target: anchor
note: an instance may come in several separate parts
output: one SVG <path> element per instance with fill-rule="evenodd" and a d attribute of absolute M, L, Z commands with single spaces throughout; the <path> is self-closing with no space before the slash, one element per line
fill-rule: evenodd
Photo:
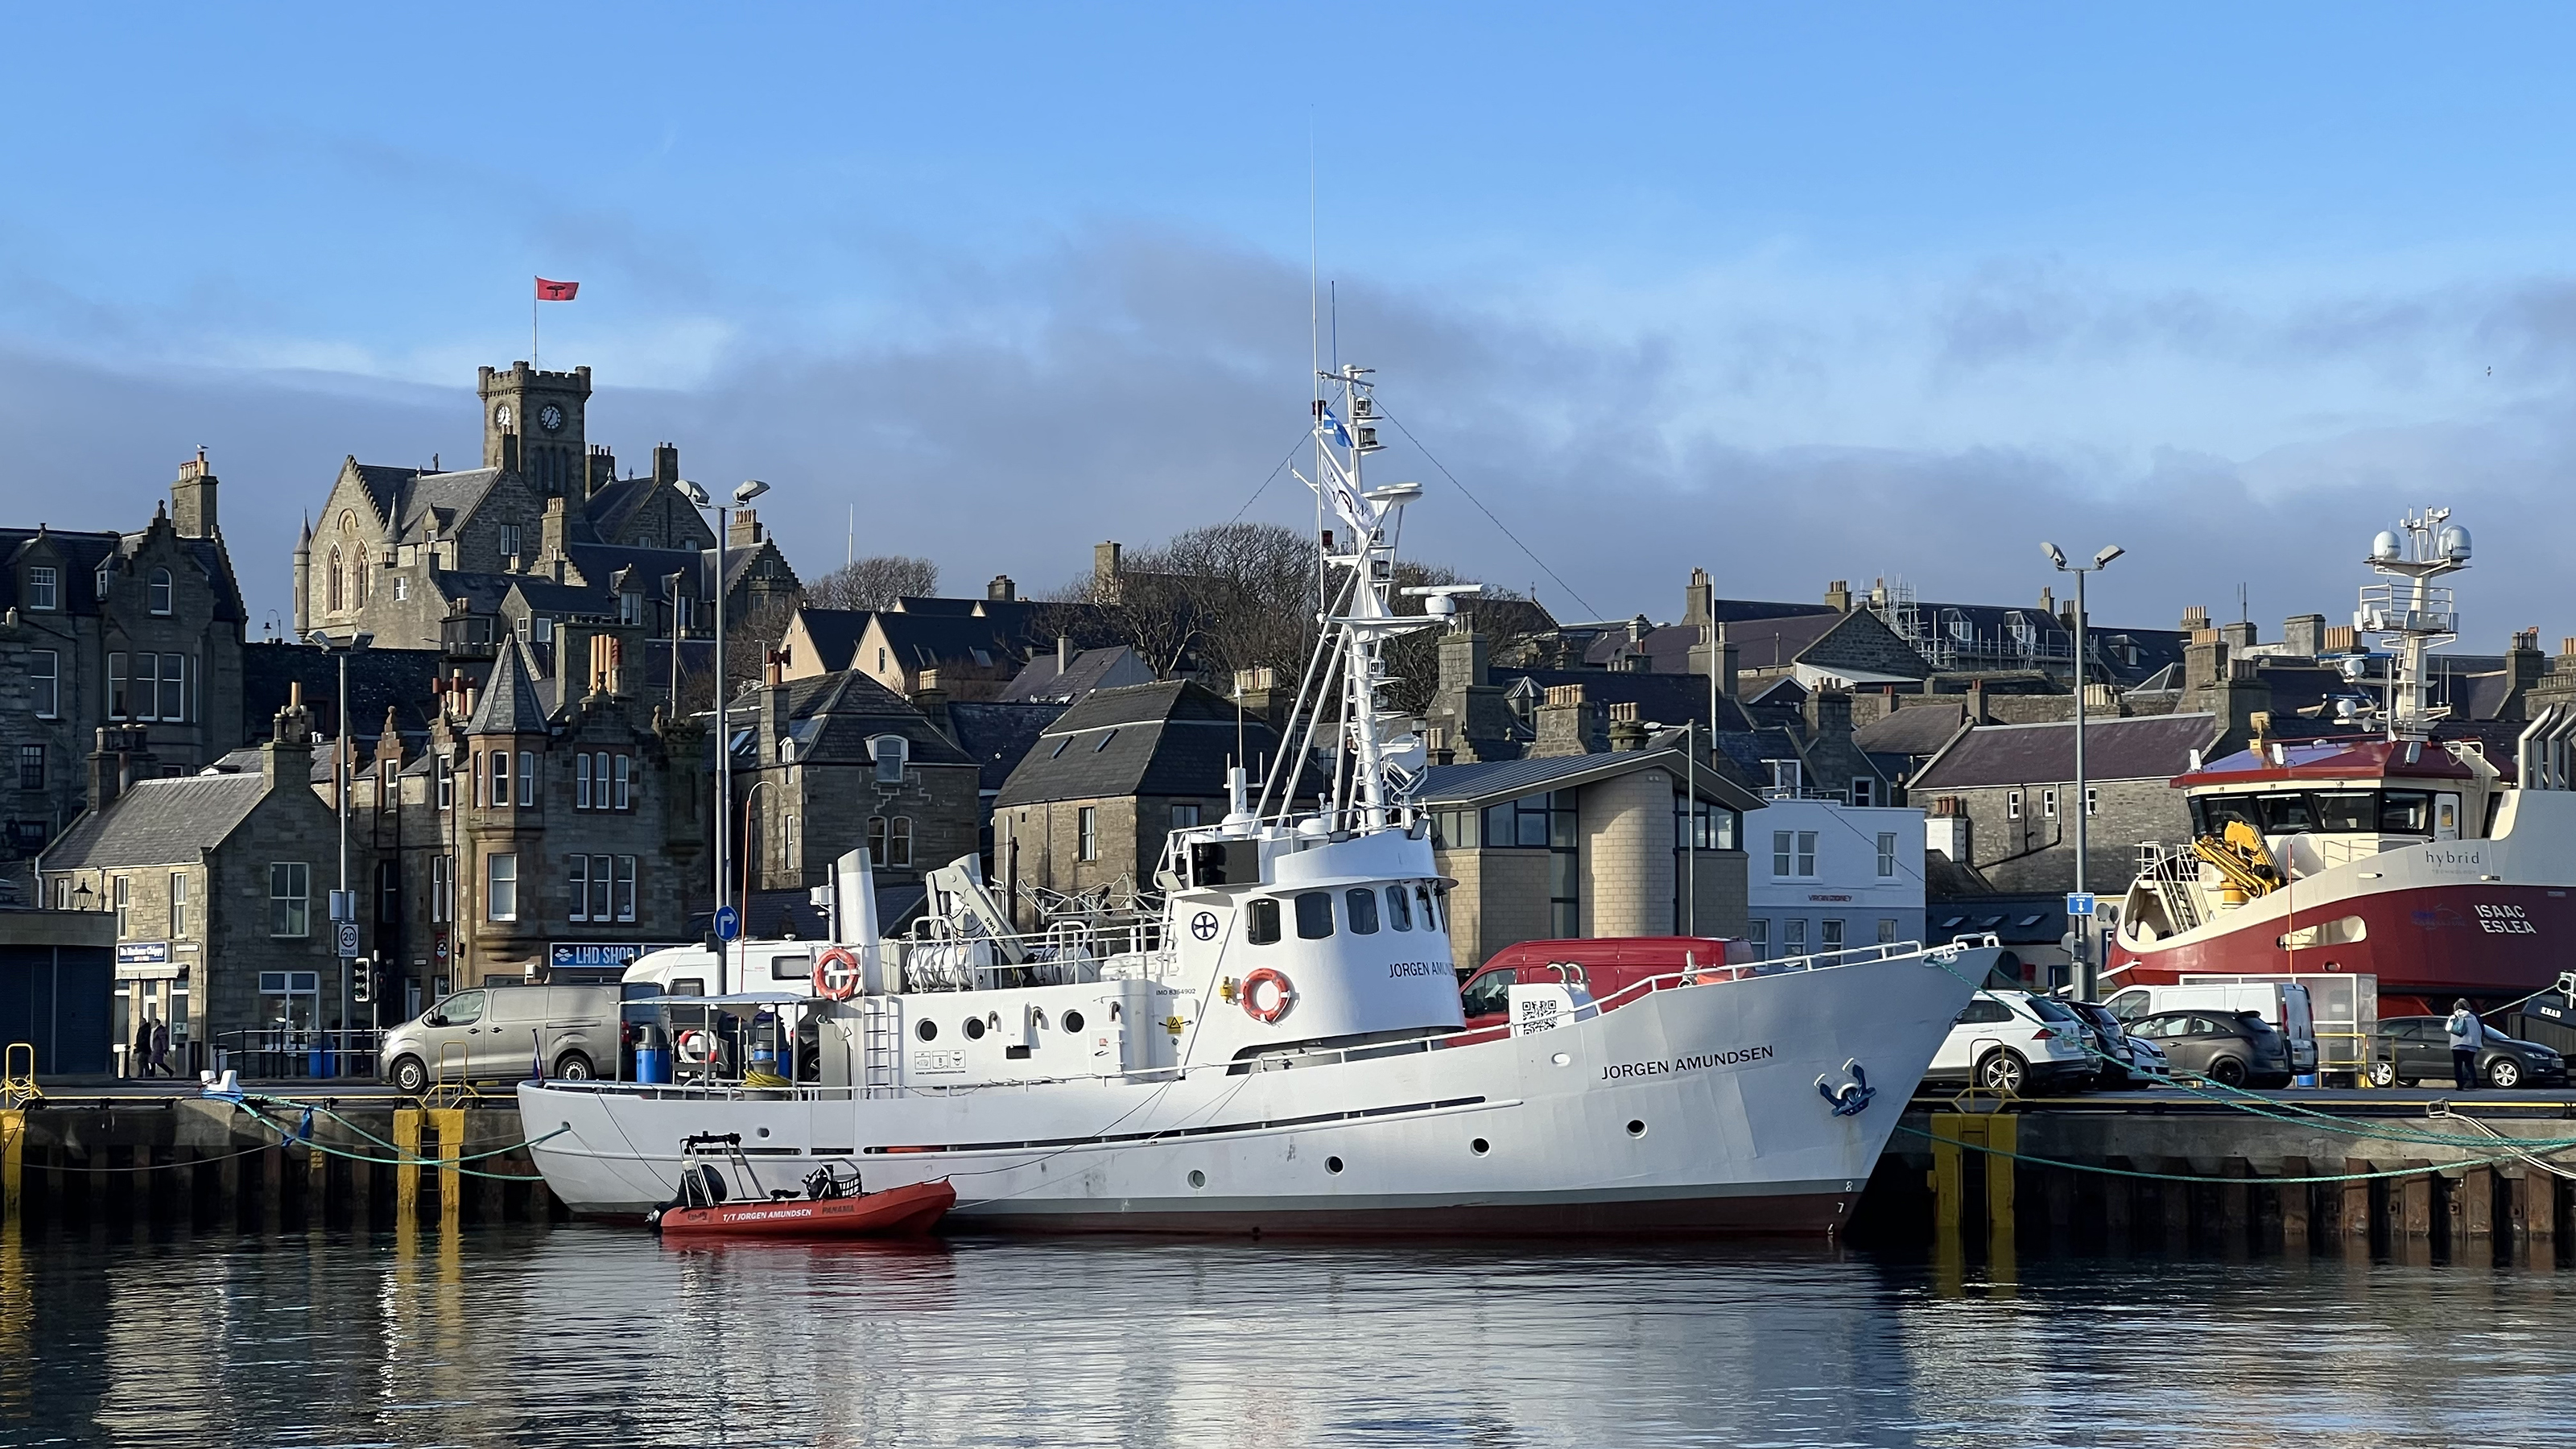
<path fill-rule="evenodd" d="M 1867 1084 L 1865 1069 L 1854 1059 L 1846 1062 L 1842 1070 L 1851 1079 L 1837 1086 L 1828 1086 L 1828 1077 L 1820 1074 L 1816 1081 L 1818 1093 L 1832 1106 L 1832 1115 L 1839 1117 L 1855 1116 L 1867 1108 L 1877 1093 Z"/>

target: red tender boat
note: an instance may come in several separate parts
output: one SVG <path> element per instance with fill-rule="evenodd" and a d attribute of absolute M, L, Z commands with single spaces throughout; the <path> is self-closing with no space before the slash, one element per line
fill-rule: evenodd
<path fill-rule="evenodd" d="M 947 1181 L 933 1181 L 845 1197 L 758 1199 L 701 1206 L 677 1206 L 661 1210 L 652 1220 L 664 1236 L 820 1238 L 833 1237 L 901 1237 L 925 1235 L 956 1202 L 956 1192 Z"/>

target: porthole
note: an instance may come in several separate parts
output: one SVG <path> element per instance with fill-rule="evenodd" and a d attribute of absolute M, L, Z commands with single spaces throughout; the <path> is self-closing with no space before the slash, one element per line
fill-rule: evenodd
<path fill-rule="evenodd" d="M 770 1129 L 764 1126 L 756 1129 L 756 1137 L 766 1139 L 771 1135 Z"/>
<path fill-rule="evenodd" d="M 916 1025 L 915 1032 L 917 1038 L 925 1042 L 934 1040 L 938 1034 L 938 1029 L 935 1022 L 926 1019 L 921 1021 Z"/>
<path fill-rule="evenodd" d="M 1571 1059 L 1569 1054 L 1562 1052 L 1554 1053 L 1551 1059 L 1553 1064 L 1561 1067 L 1570 1065 Z"/>
<path fill-rule="evenodd" d="M 1641 1120 L 1631 1119 L 1626 1126 L 1627 1133 L 1633 1137 L 1641 1137 L 1647 1132 L 1646 1124 Z"/>
<path fill-rule="evenodd" d="M 1344 1169 L 1344 1161 L 1338 1156 L 1329 1156 L 1326 1160 L 1326 1168 L 1329 1174 L 1340 1174 Z"/>
<path fill-rule="evenodd" d="M 1488 1154 L 1492 1148 L 1488 1139 L 1478 1138 L 1471 1141 L 1470 1147 L 1473 1153 L 1480 1156 Z"/>
<path fill-rule="evenodd" d="M 1189 1185 L 1194 1189 L 1204 1188 L 1207 1179 L 1203 1171 L 1194 1169 L 1188 1175 Z"/>
<path fill-rule="evenodd" d="M 1078 1033 L 1084 1029 L 1084 1019 L 1082 1013 L 1077 1010 L 1068 1010 L 1061 1015 L 1062 1028 L 1069 1033 Z"/>
<path fill-rule="evenodd" d="M 962 1023 L 962 1029 L 966 1037 L 971 1040 L 979 1040 L 985 1034 L 986 1028 L 983 1019 L 970 1017 Z"/>

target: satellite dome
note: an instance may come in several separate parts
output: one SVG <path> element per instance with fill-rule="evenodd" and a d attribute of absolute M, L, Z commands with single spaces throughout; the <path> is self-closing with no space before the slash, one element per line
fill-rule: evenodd
<path fill-rule="evenodd" d="M 2472 556 L 2472 546 L 2469 532 L 2463 526 L 2451 525 L 2444 528 L 2439 536 L 2438 546 L 2440 555 L 2447 560 L 2455 562 L 2465 562 Z"/>
<path fill-rule="evenodd" d="M 2394 562 L 2401 556 L 2401 544 L 2397 534 L 2390 530 L 2383 530 L 2376 535 L 2371 546 L 2371 559 L 2377 562 Z"/>

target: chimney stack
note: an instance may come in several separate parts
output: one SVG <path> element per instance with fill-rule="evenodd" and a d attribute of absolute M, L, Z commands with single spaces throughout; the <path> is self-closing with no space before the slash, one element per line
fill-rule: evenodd
<path fill-rule="evenodd" d="M 1060 682 L 1071 668 L 1075 653 L 1070 635 L 1059 634 L 1057 641 L 1057 677 Z"/>
<path fill-rule="evenodd" d="M 204 539 L 218 536 L 217 490 L 218 482 L 201 446 L 194 459 L 183 462 L 173 485 L 170 518 L 175 529 L 181 537 Z"/>
<path fill-rule="evenodd" d="M 1016 590 L 1015 581 L 1006 573 L 994 577 L 988 584 L 988 600 L 1003 601 L 1011 601 L 1016 599 Z"/>

